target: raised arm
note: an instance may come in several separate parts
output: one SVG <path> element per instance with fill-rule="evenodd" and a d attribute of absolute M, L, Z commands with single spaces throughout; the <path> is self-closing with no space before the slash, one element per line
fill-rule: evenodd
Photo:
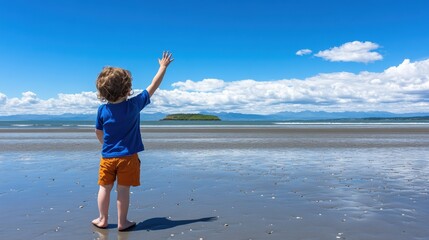
<path fill-rule="evenodd" d="M 153 94 L 158 88 L 162 81 L 165 74 L 167 68 L 170 63 L 174 60 L 172 57 L 172 53 L 168 52 L 163 52 L 163 54 L 162 59 L 158 59 L 160 67 L 157 73 L 154 77 L 151 84 L 146 89 L 151 97 Z"/>

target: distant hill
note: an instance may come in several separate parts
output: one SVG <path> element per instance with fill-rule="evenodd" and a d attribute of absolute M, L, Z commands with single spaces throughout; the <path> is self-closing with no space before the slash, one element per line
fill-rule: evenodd
<path fill-rule="evenodd" d="M 50 115 L 43 115 L 29 114 L 27 115 L 18 115 L 4 116 L 0 116 L 0 121 L 95 121 L 96 117 L 96 114 L 72 114 Z M 159 113 L 150 114 L 146 113 L 141 113 L 141 121 L 157 121 L 165 117 L 167 114 Z"/>
<path fill-rule="evenodd" d="M 169 115 L 168 115 L 164 118 L 161 120 L 179 120 L 198 121 L 218 121 L 222 120 L 218 117 L 214 115 L 198 114 L 171 114 Z"/>
<path fill-rule="evenodd" d="M 401 117 L 383 118 L 379 118 L 375 117 L 369 118 L 362 118 L 362 120 L 367 120 L 372 121 L 376 120 L 380 121 L 389 120 L 394 120 L 411 121 L 415 120 L 420 121 L 425 120 L 429 121 L 429 116 L 422 116 L 418 117 Z"/>
<path fill-rule="evenodd" d="M 313 111 L 303 111 L 299 112 L 281 112 L 276 114 L 266 115 L 249 114 L 231 113 L 214 113 L 224 121 L 297 121 L 320 120 L 343 119 L 352 119 L 375 118 L 401 118 L 420 117 L 424 117 L 429 116 L 429 113 L 409 113 L 399 114 L 387 112 L 373 111 L 375 112 L 335 112 Z M 206 114 L 205 112 L 202 113 Z"/>

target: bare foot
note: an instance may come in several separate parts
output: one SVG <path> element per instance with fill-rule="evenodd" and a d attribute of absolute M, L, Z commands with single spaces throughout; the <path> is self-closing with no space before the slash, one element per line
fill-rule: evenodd
<path fill-rule="evenodd" d="M 124 222 L 126 223 L 122 225 L 123 224 L 119 225 L 118 223 L 118 231 L 125 231 L 129 230 L 135 226 L 136 226 L 136 223 L 131 221 L 126 220 L 128 221 Z"/>
<path fill-rule="evenodd" d="M 107 219 L 104 219 L 103 217 L 103 219 L 99 217 L 99 218 L 94 219 L 92 222 L 93 225 L 99 228 L 102 228 L 103 229 L 107 227 L 108 225 Z"/>

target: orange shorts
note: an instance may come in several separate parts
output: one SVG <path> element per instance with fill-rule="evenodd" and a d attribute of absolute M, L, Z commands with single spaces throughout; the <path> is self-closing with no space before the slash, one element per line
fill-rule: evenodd
<path fill-rule="evenodd" d="M 128 156 L 113 158 L 101 158 L 100 163 L 98 183 L 100 185 L 109 185 L 114 183 L 117 177 L 117 184 L 125 186 L 140 186 L 140 161 L 137 153 L 132 155 Z"/>

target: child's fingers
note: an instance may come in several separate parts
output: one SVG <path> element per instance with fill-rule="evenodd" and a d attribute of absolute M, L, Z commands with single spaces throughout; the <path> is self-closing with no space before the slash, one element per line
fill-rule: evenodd
<path fill-rule="evenodd" d="M 163 54 L 163 58 L 168 58 L 169 54 L 172 54 L 168 51 L 164 51 Z"/>
<path fill-rule="evenodd" d="M 172 57 L 172 53 L 169 51 L 163 51 L 162 58 L 163 59 L 158 59 L 160 63 L 163 61 L 171 62 L 175 59 L 173 58 Z"/>

